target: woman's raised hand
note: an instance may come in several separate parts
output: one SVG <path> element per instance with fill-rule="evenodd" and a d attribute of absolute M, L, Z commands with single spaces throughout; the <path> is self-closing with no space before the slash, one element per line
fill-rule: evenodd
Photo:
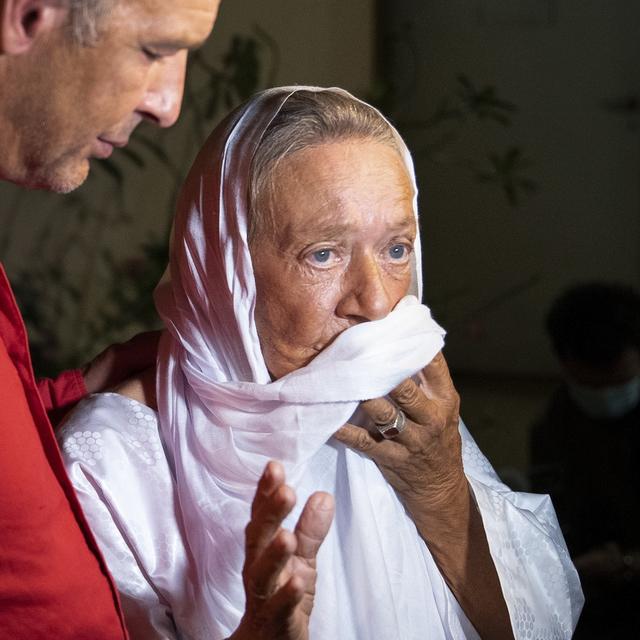
<path fill-rule="evenodd" d="M 328 493 L 316 492 L 308 500 L 293 532 L 282 529 L 282 521 L 291 512 L 296 500 L 295 493 L 285 482 L 284 470 L 279 463 L 269 462 L 261 478 L 252 505 L 251 519 L 245 530 L 246 554 L 243 575 L 246 598 L 246 609 L 240 625 L 229 640 L 307 640 L 309 620 L 313 605 L 316 577 L 316 556 L 332 522 L 334 511 L 334 500 Z"/>
<path fill-rule="evenodd" d="M 439 352 L 428 366 L 419 374 L 420 385 L 408 378 L 389 393 L 393 403 L 383 397 L 362 402 L 361 406 L 376 425 L 384 425 L 393 421 L 399 409 L 406 415 L 405 429 L 392 439 L 386 439 L 378 432 L 347 424 L 336 433 L 335 437 L 349 447 L 362 452 L 374 460 L 387 480 L 396 490 L 416 522 L 434 510 L 440 511 L 453 495 L 467 492 L 467 485 L 463 470 L 459 426 L 459 396 L 454 387 L 443 355 Z"/>
<path fill-rule="evenodd" d="M 444 356 L 440 352 L 420 374 L 420 384 L 408 379 L 389 393 L 392 402 L 384 398 L 368 400 L 360 405 L 376 425 L 386 426 L 392 423 L 400 410 L 406 415 L 404 429 L 392 438 L 384 438 L 379 431 L 372 432 L 347 423 L 334 436 L 346 445 L 365 454 L 374 460 L 389 483 L 394 487 L 430 550 L 446 582 L 481 637 L 490 640 L 509 640 L 513 638 L 510 619 L 490 552 L 480 514 L 476 506 L 463 469 L 459 423 L 459 395 L 454 388 Z"/>

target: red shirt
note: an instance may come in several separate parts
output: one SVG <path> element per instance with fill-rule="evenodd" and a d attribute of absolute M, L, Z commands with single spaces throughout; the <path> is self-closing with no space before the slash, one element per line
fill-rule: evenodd
<path fill-rule="evenodd" d="M 116 590 L 65 471 L 46 409 L 57 409 L 75 402 L 86 392 L 79 371 L 67 372 L 54 381 L 48 380 L 36 385 L 30 360 L 26 331 L 2 265 L 0 265 L 0 640 L 121 640 L 127 637 Z"/>

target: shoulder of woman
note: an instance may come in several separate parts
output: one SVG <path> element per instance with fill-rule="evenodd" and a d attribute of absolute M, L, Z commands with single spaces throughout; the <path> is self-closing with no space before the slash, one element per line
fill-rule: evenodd
<path fill-rule="evenodd" d="M 84 475 L 88 474 L 96 478 L 106 478 L 118 473 L 127 472 L 136 475 L 150 469 L 157 475 L 165 475 L 166 460 L 158 428 L 157 415 L 154 410 L 134 399 L 118 393 L 93 394 L 81 402 L 69 415 L 58 431 L 59 445 L 68 471 L 72 477 L 76 467 Z"/>

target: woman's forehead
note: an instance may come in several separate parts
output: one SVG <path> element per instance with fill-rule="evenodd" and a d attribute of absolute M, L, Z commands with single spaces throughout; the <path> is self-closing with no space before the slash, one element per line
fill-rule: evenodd
<path fill-rule="evenodd" d="M 389 146 L 375 142 L 331 143 L 297 152 L 283 161 L 273 177 L 270 211 L 275 235 L 279 245 L 287 245 L 300 239 L 319 236 L 326 240 L 340 240 L 342 236 L 367 227 L 377 229 L 385 233 L 414 234 L 416 228 L 413 184 L 405 164 L 397 152 Z"/>
<path fill-rule="evenodd" d="M 306 148 L 284 158 L 279 164 L 272 176 L 272 199 L 276 207 L 292 197 L 309 201 L 308 205 L 315 206 L 318 214 L 328 208 L 344 208 L 354 197 L 364 200 L 383 200 L 387 205 L 398 203 L 404 204 L 407 198 L 412 198 L 414 193 L 413 181 L 403 160 L 396 149 L 375 140 L 333 142 Z"/>

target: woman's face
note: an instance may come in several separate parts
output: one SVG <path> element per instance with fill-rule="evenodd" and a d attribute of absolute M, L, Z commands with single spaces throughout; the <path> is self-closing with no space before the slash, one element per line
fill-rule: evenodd
<path fill-rule="evenodd" d="M 408 291 L 411 279 L 411 259 L 416 228 L 412 206 L 412 185 L 399 153 L 390 147 L 375 141 L 350 140 L 320 145 L 294 153 L 278 165 L 273 175 L 272 232 L 270 225 L 252 241 L 251 252 L 257 288 L 256 323 L 265 361 L 272 376 L 278 378 L 307 364 L 341 332 L 355 324 L 385 317 Z"/>

